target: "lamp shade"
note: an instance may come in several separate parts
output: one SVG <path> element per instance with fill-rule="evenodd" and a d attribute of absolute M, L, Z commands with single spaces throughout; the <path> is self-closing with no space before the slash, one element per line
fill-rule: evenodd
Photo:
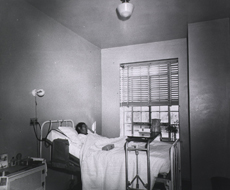
<path fill-rule="evenodd" d="M 34 89 L 32 92 L 33 97 L 34 96 L 43 97 L 45 95 L 45 91 L 42 89 L 36 90 L 38 89 Z"/>
<path fill-rule="evenodd" d="M 125 18 L 130 17 L 132 13 L 134 8 L 133 4 L 127 2 L 123 2 L 125 3 L 120 4 L 117 9 L 121 17 Z"/>

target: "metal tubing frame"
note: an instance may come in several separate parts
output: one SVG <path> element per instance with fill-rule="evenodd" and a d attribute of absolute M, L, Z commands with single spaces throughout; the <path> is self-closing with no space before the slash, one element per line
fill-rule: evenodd
<path fill-rule="evenodd" d="M 147 189 L 150 190 L 151 184 L 151 178 L 150 163 L 150 143 L 152 142 L 148 141 L 147 144 L 147 180 L 148 178 L 147 182 L 148 180 Z"/>
<path fill-rule="evenodd" d="M 125 156 L 126 160 L 125 158 L 126 170 L 126 189 L 128 190 L 128 187 L 130 183 L 128 180 L 128 149 L 127 151 L 128 147 L 128 142 L 126 142 L 125 145 Z"/>
<path fill-rule="evenodd" d="M 171 148 L 170 149 L 170 154 L 171 170 L 171 182 L 172 190 L 181 190 L 181 167 L 180 150 L 180 142 L 178 138 L 173 144 Z"/>
<path fill-rule="evenodd" d="M 132 189 L 134 189 L 129 187 L 132 183 L 133 183 L 136 178 L 137 180 L 137 185 L 138 187 L 135 189 L 139 189 L 139 183 L 138 181 L 139 179 L 144 186 L 145 186 L 146 190 L 150 190 L 151 186 L 151 179 L 150 162 L 150 144 L 152 141 L 153 140 L 148 140 L 146 144 L 147 145 L 146 149 L 141 149 L 135 148 L 133 149 L 137 149 L 133 151 L 146 151 L 147 161 L 147 182 L 148 180 L 147 184 L 144 184 L 144 183 L 140 177 L 139 176 L 138 172 L 138 168 L 135 169 L 137 169 L 136 174 L 136 175 L 132 181 L 130 183 L 128 180 L 128 150 L 129 152 L 128 147 L 128 143 L 130 142 L 126 142 L 125 145 L 125 156 L 126 160 L 125 158 L 126 170 L 126 188 L 127 190 Z M 138 157 L 137 160 L 137 165 L 136 167 L 138 167 Z M 138 156 L 137 154 L 136 156 Z"/>
<path fill-rule="evenodd" d="M 138 159 L 139 151 L 137 150 L 135 150 L 136 158 L 136 176 L 137 176 L 136 180 L 137 180 L 136 184 L 136 188 L 139 188 L 139 172 L 138 167 L 139 167 L 138 163 Z M 132 183 L 132 182 L 131 181 L 131 183 Z"/>
<path fill-rule="evenodd" d="M 167 190 L 180 190 L 182 189 L 181 184 L 181 166 L 180 149 L 180 141 L 178 138 L 172 145 L 169 152 L 170 156 L 170 160 L 171 166 L 170 165 L 171 174 L 170 179 L 164 178 L 156 178 L 156 182 L 159 182 L 164 183 L 165 186 Z"/>
<path fill-rule="evenodd" d="M 42 146 L 43 140 L 42 142 L 43 136 L 43 129 L 46 125 L 46 124 L 50 123 L 51 125 L 51 130 L 52 128 L 52 124 L 57 123 L 60 125 L 58 126 L 63 126 L 63 123 L 67 123 L 65 124 L 69 123 L 72 125 L 70 126 L 74 128 L 74 124 L 73 120 L 69 119 L 65 119 L 63 120 L 50 120 L 43 122 L 43 124 L 41 126 L 40 140 L 39 145 L 39 151 L 40 149 L 39 153 L 39 157 L 42 158 Z"/>

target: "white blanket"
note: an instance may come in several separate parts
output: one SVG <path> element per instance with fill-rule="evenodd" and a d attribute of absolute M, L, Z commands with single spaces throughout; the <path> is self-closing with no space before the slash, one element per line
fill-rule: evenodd
<path fill-rule="evenodd" d="M 124 152 L 125 137 L 113 138 L 108 138 L 104 137 L 94 134 L 90 134 L 86 136 L 83 146 L 80 151 L 81 171 L 82 178 L 83 190 L 122 190 L 126 189 L 125 178 L 126 180 L 125 169 L 125 150 Z M 150 146 L 151 150 L 150 169 L 151 167 L 151 190 L 154 185 L 155 179 L 159 173 L 164 172 L 168 173 L 170 169 L 169 153 L 170 145 L 166 143 L 158 141 L 153 141 Z M 138 163 L 139 167 L 139 174 L 144 183 L 147 183 L 147 161 L 146 152 L 141 151 L 138 157 L 139 161 Z M 136 174 L 136 156 L 134 151 L 128 153 L 129 160 L 128 164 L 129 174 L 129 181 L 132 181 Z M 114 144 L 115 148 L 111 150 L 107 151 L 103 151 L 102 147 L 108 144 Z M 142 188 L 141 183 L 140 184 L 140 188 Z M 132 186 L 135 187 L 136 183 Z"/>

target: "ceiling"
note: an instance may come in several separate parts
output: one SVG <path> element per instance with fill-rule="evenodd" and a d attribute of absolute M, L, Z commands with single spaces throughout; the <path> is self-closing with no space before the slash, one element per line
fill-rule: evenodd
<path fill-rule="evenodd" d="M 71 30 L 88 41 L 102 49 L 123 46 L 168 40 L 182 38 L 187 38 L 187 33 L 188 23 L 191 23 L 216 19 L 225 18 L 230 16 L 230 0 L 129 0 L 135 6 L 133 14 L 130 19 L 123 21 L 119 19 L 116 10 L 117 6 L 122 2 L 119 0 L 25 0 L 31 5 Z"/>

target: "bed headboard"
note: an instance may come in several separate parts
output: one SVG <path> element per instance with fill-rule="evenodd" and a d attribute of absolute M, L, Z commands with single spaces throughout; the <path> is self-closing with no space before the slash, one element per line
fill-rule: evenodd
<path fill-rule="evenodd" d="M 39 157 L 42 157 L 42 145 L 43 141 L 42 141 L 44 133 L 44 129 L 48 127 L 47 131 L 48 130 L 50 130 L 56 127 L 56 128 L 60 126 L 62 126 L 71 127 L 75 129 L 74 123 L 73 120 L 69 119 L 64 119 L 60 120 L 49 120 L 42 123 L 41 128 L 40 140 L 39 145 Z"/>

